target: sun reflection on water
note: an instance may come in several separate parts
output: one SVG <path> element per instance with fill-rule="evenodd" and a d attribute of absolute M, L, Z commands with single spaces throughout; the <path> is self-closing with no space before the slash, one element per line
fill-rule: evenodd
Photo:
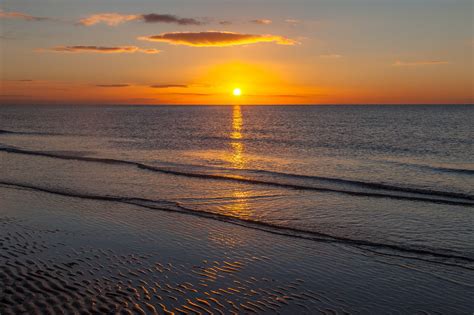
<path fill-rule="evenodd" d="M 243 155 L 244 151 L 244 145 L 242 141 L 243 137 L 242 131 L 243 123 L 243 119 L 242 115 L 241 106 L 237 105 L 233 107 L 232 124 L 232 131 L 230 135 L 230 140 L 231 138 L 230 144 L 232 151 L 232 155 L 231 160 L 232 166 L 239 169 L 243 169 L 245 165 L 245 160 Z"/>
<path fill-rule="evenodd" d="M 243 119 L 242 110 L 240 105 L 233 106 L 232 119 L 232 130 L 230 134 L 231 159 L 231 163 L 234 168 L 241 169 L 245 168 L 246 160 L 244 154 L 245 147 L 243 141 Z M 234 200 L 230 215 L 245 218 L 249 217 L 251 213 L 251 210 L 247 201 L 249 195 L 248 191 L 242 190 L 235 190 L 232 194 Z"/>
<path fill-rule="evenodd" d="M 235 202 L 232 209 L 232 215 L 234 215 L 240 218 L 244 218 L 246 219 L 250 217 L 251 217 L 252 211 L 248 203 L 249 193 L 246 191 L 242 190 L 238 190 L 233 192 L 234 202 Z"/>

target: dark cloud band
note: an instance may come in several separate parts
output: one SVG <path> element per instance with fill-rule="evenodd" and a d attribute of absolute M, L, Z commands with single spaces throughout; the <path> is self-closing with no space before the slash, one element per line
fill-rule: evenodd
<path fill-rule="evenodd" d="M 153 13 L 149 14 L 142 14 L 141 17 L 145 23 L 172 23 L 180 25 L 201 25 L 205 23 L 203 22 L 193 18 L 181 18 L 174 15 L 166 14 L 158 14 Z"/>

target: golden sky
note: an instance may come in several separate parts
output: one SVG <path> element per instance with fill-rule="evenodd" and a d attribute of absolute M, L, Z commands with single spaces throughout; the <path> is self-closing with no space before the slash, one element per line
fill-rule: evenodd
<path fill-rule="evenodd" d="M 147 0 L 64 0 L 60 2 L 53 0 L 5 0 L 0 5 L 0 104 L 279 104 L 399 104 L 436 103 L 461 104 L 473 102 L 473 50 L 474 46 L 472 1 L 416 0 L 346 0 L 242 1 L 192 0 L 157 1 Z M 241 96 L 232 95 L 235 88 L 241 88 Z"/>

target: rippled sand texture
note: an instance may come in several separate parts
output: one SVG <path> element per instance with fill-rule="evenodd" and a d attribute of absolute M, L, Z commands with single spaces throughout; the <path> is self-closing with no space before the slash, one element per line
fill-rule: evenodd
<path fill-rule="evenodd" d="M 81 200 L 21 189 L 0 187 L 0 243 L 2 250 L 0 254 L 0 314 L 66 313 L 203 314 L 271 313 L 294 314 L 390 312 L 390 311 L 462 314 L 472 309 L 473 304 L 469 297 L 473 295 L 472 271 L 445 267 L 438 270 L 436 265 L 399 258 L 375 256 L 348 246 L 326 244 L 289 238 L 219 222 L 172 213 L 145 210 L 111 202 Z"/>
<path fill-rule="evenodd" d="M 315 293 L 302 291 L 300 279 L 272 288 L 266 288 L 271 280 L 261 277 L 239 278 L 240 270 L 263 258 L 257 257 L 247 257 L 239 261 L 203 261 L 198 265 L 150 262 L 152 255 L 121 254 L 117 251 L 83 247 L 77 249 L 65 248 L 67 244 L 60 242 L 48 245 L 43 239 L 45 233 L 53 233 L 62 236 L 61 230 L 30 231 L 13 220 L 2 220 L 2 227 L 9 231 L 8 226 L 17 226 L 16 232 L 6 232 L 2 240 L 6 252 L 1 257 L 7 261 L 2 267 L 0 275 L 3 283 L 1 306 L 5 314 L 45 312 L 51 313 L 98 312 L 107 313 L 111 312 L 150 314 L 167 313 L 216 313 L 220 314 L 273 311 L 298 306 L 304 311 L 310 311 L 311 301 L 320 300 Z M 50 259 L 35 259 L 30 257 L 45 251 L 53 251 L 61 255 Z"/>
<path fill-rule="evenodd" d="M 6 314 L 32 313 L 39 312 L 71 314 L 75 312 L 107 313 L 111 312 L 149 314 L 195 313 L 238 314 L 236 313 L 279 311 L 290 309 L 309 312 L 313 302 L 322 301 L 318 295 L 302 288 L 303 279 L 295 279 L 280 281 L 259 276 L 244 276 L 241 271 L 252 267 L 252 265 L 265 263 L 268 258 L 261 256 L 244 256 L 236 260 L 231 257 L 224 257 L 220 260 L 203 260 L 196 264 L 182 263 L 178 264 L 154 259 L 156 254 L 140 254 L 96 247 L 91 244 L 75 248 L 68 246 L 68 239 L 78 236 L 61 229 L 46 229 L 32 228 L 20 220 L 3 217 L 1 221 L 2 232 L 0 240 L 3 248 L 0 278 L 4 284 L 2 290 L 1 309 Z"/>

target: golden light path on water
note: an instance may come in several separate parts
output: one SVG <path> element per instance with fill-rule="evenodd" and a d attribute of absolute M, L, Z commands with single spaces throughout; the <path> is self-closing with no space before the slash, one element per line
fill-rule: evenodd
<path fill-rule="evenodd" d="M 243 169 L 245 166 L 244 148 L 242 128 L 243 128 L 243 119 L 241 107 L 240 105 L 234 105 L 232 115 L 232 130 L 230 136 L 230 143 L 232 155 L 231 156 L 231 162 L 233 167 L 239 169 Z M 247 202 L 247 198 L 249 197 L 249 192 L 245 190 L 235 190 L 233 193 L 233 197 L 235 198 L 235 202 L 232 208 L 232 214 L 238 217 L 247 217 L 251 214 L 251 210 Z"/>
<path fill-rule="evenodd" d="M 232 155 L 231 162 L 233 167 L 240 169 L 244 168 L 245 161 L 243 156 L 244 150 L 244 145 L 242 141 L 243 136 L 242 133 L 243 120 L 242 113 L 240 104 L 233 106 L 232 125 L 232 131 L 230 137 L 231 140 L 230 144 L 232 149 Z"/>

